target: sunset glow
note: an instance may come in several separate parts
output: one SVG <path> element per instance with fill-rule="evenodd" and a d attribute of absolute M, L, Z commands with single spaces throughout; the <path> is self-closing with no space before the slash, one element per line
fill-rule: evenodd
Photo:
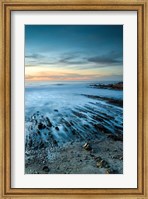
<path fill-rule="evenodd" d="M 26 25 L 25 28 L 25 69 L 25 80 L 28 81 L 87 81 L 110 80 L 122 80 L 123 72 L 123 54 L 122 56 L 123 46 L 122 35 L 123 33 L 122 26 L 116 26 L 83 25 Z"/>

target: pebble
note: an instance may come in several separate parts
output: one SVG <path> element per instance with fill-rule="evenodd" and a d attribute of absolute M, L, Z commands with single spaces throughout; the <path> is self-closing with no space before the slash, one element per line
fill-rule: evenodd
<path fill-rule="evenodd" d="M 42 170 L 46 172 L 49 172 L 50 170 L 48 166 L 44 166 Z"/>

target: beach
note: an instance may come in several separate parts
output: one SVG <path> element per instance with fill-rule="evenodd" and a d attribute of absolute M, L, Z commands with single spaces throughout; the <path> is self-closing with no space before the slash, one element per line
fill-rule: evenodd
<path fill-rule="evenodd" d="M 103 83 L 81 82 L 76 83 L 62 82 L 45 82 L 41 83 L 27 83 L 25 86 L 25 173 L 28 174 L 119 174 L 123 173 L 123 87 L 121 82 L 107 82 Z"/>

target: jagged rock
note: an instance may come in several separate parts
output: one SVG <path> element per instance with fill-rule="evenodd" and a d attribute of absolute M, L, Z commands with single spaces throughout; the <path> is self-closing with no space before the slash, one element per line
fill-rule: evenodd
<path fill-rule="evenodd" d="M 89 143 L 85 143 L 83 146 L 84 149 L 89 151 L 92 150 L 92 149 Z"/>
<path fill-rule="evenodd" d="M 38 125 L 38 129 L 41 130 L 46 128 L 46 126 L 44 124 L 40 123 Z"/>
<path fill-rule="evenodd" d="M 59 131 L 59 128 L 57 127 L 54 128 Z"/>
<path fill-rule="evenodd" d="M 44 116 L 39 112 L 35 112 L 31 117 L 31 121 L 27 123 L 25 129 L 26 129 L 25 134 L 26 132 L 25 141 L 25 150 L 30 150 L 31 148 L 35 150 L 41 149 L 42 148 L 51 147 L 57 144 L 54 138 L 51 134 L 51 132 L 49 128 L 52 127 L 52 124 L 49 118 Z"/>
<path fill-rule="evenodd" d="M 52 124 L 49 118 L 47 117 L 46 116 L 47 125 L 48 127 L 52 127 Z"/>

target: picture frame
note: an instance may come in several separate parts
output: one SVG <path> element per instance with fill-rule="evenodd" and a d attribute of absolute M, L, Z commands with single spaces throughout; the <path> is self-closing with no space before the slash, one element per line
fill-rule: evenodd
<path fill-rule="evenodd" d="M 0 194 L 1 198 L 18 198 L 27 197 L 28 199 L 33 197 L 46 198 L 46 197 L 51 198 L 105 198 L 148 198 L 148 174 L 147 170 L 148 166 L 147 158 L 148 152 L 147 144 L 148 140 L 147 130 L 148 126 L 147 121 L 147 88 L 148 80 L 147 76 L 148 68 L 147 70 L 148 63 L 147 59 L 148 47 L 148 43 L 147 39 L 148 31 L 147 25 L 148 21 L 147 15 L 148 7 L 148 3 L 146 0 L 142 1 L 133 0 L 133 1 L 126 0 L 116 1 L 98 1 L 94 0 L 90 1 L 76 0 L 71 1 L 67 0 L 56 1 L 44 0 L 2 0 L 0 3 L 1 16 L 0 37 L 0 76 L 0 88 L 1 92 L 0 109 L 0 119 L 1 117 L 0 126 L 0 182 Z M 138 127 L 137 137 L 138 142 L 137 153 L 138 160 L 137 164 L 138 172 L 137 174 L 138 178 L 138 184 L 137 188 L 101 188 L 69 189 L 53 188 L 49 189 L 33 188 L 11 188 L 11 159 L 14 157 L 11 157 L 11 121 L 13 114 L 11 111 L 11 43 L 11 13 L 14 11 L 56 11 L 82 11 L 86 10 L 97 11 L 137 11 L 137 23 L 138 27 L 137 36 L 138 46 L 137 50 L 138 52 L 137 56 L 138 70 L 138 81 L 137 85 L 138 89 L 138 105 L 137 103 L 138 111 L 138 117 L 137 121 Z"/>

